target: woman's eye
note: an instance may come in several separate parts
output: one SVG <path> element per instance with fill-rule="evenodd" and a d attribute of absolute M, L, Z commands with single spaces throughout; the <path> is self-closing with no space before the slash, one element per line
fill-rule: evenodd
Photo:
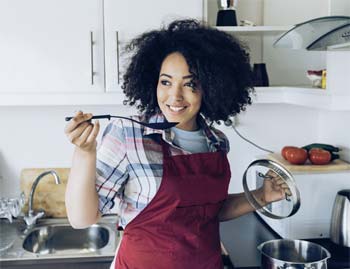
<path fill-rule="evenodd" d="M 165 86 L 169 86 L 170 84 L 170 82 L 166 80 L 161 80 L 161 84 Z"/>
<path fill-rule="evenodd" d="M 185 86 L 189 87 L 195 90 L 197 86 L 198 85 L 194 82 L 189 82 L 185 84 Z"/>

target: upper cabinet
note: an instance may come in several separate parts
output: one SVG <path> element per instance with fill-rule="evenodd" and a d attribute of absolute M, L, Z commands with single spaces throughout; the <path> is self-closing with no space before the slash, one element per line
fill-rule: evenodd
<path fill-rule="evenodd" d="M 0 0 L 0 92 L 9 94 L 20 93 L 28 93 L 99 92 L 103 90 L 104 80 L 104 67 L 103 26 L 102 21 L 103 15 L 101 2 L 96 0 L 73 1 L 67 0 L 53 0 L 49 1 L 41 0 Z"/>
<path fill-rule="evenodd" d="M 203 0 L 185 0 L 171 1 L 157 0 L 147 1 L 137 0 L 133 1 L 123 0 L 77 0 L 73 1 L 63 0 L 0 0 L 0 7 L 0 105 L 72 105 L 121 104 L 123 99 L 121 87 L 123 71 L 125 67 L 127 57 L 123 53 L 123 45 L 132 38 L 144 31 L 158 28 L 176 18 L 191 18 L 202 19 L 203 11 Z"/>
<path fill-rule="evenodd" d="M 146 1 L 138 0 L 134 1 L 118 0 L 104 0 L 104 7 L 105 42 L 106 76 L 106 90 L 109 92 L 121 91 L 120 87 L 122 82 L 122 75 L 128 63 L 128 57 L 123 50 L 125 44 L 132 38 L 146 31 L 157 29 L 175 19 L 184 18 L 189 18 L 202 19 L 203 11 L 203 0 L 184 0 L 170 1 L 158 0 Z"/>
<path fill-rule="evenodd" d="M 273 43 L 283 32 L 287 31 L 297 24 L 314 18 L 333 15 L 341 15 L 350 16 L 350 0 L 297 0 L 291 1 L 269 0 L 237 0 L 236 12 L 238 25 L 244 20 L 252 21 L 256 26 L 217 27 L 219 29 L 231 33 L 248 46 L 252 64 L 257 63 L 265 63 L 269 79 L 269 87 L 256 87 L 256 95 L 253 103 L 281 103 L 333 110 L 350 110 L 350 94 L 348 90 L 350 83 L 347 78 L 350 59 L 350 51 L 334 52 L 297 50 L 274 48 Z M 307 70 L 327 70 L 327 89 L 311 88 L 311 82 L 307 76 Z M 205 0 L 204 11 L 204 18 L 210 25 L 215 27 L 218 8 L 217 0 Z"/>
<path fill-rule="evenodd" d="M 123 47 L 132 38 L 145 31 L 160 27 L 177 18 L 193 18 L 206 20 L 208 24 L 215 27 L 218 8 L 218 0 L 183 0 L 171 1 L 157 0 L 147 1 L 137 0 L 131 1 L 123 0 L 0 0 L 0 105 L 97 105 L 122 104 L 124 97 L 121 89 L 123 73 L 128 63 L 128 56 L 124 52 Z M 269 87 L 256 87 L 255 103 L 285 103 L 325 109 L 350 110 L 349 75 L 350 52 L 314 52 L 298 50 L 277 49 L 272 46 L 277 37 L 298 23 L 317 17 L 332 15 L 350 15 L 350 0 L 296 0 L 292 1 L 270 0 L 237 0 L 237 21 L 247 20 L 253 22 L 258 26 L 244 27 L 220 27 L 219 29 L 234 34 L 248 46 L 252 64 L 265 62 L 270 83 Z M 306 75 L 307 70 L 327 69 L 327 90 L 311 88 L 311 83 Z"/>

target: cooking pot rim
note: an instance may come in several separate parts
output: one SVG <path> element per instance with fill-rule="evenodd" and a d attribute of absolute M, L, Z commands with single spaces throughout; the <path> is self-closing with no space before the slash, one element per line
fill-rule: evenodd
<path fill-rule="evenodd" d="M 316 261 L 308 262 L 295 262 L 283 260 L 277 259 L 270 256 L 266 254 L 263 253 L 261 254 L 268 258 L 272 260 L 277 263 L 280 263 L 294 265 L 311 265 L 316 263 L 325 262 L 331 257 L 326 257 L 322 259 Z"/>
<path fill-rule="evenodd" d="M 273 261 L 286 263 L 294 265 L 299 265 L 312 264 L 321 262 L 326 261 L 330 258 L 331 258 L 331 254 L 330 253 L 327 249 L 320 245 L 313 242 L 310 242 L 306 240 L 292 239 L 272 239 L 274 240 L 269 240 L 262 243 L 257 247 L 261 254 L 273 260 Z M 310 262 L 295 262 L 282 260 L 272 257 L 264 252 L 263 249 L 263 247 L 269 243 L 276 242 L 281 242 L 281 241 L 301 243 L 312 245 L 320 248 L 325 252 L 326 256 L 325 258 Z"/>

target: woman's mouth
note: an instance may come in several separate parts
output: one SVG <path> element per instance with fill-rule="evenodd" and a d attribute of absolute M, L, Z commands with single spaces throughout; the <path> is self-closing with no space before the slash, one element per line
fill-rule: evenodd
<path fill-rule="evenodd" d="M 182 112 L 188 107 L 186 106 L 177 106 L 165 105 L 167 106 L 169 111 L 172 113 L 177 114 Z"/>

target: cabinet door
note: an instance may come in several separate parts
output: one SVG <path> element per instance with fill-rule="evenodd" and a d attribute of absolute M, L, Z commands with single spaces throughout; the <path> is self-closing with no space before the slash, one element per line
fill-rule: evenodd
<path fill-rule="evenodd" d="M 126 56 L 122 54 L 121 48 L 133 37 L 145 31 L 160 28 L 162 24 L 166 24 L 177 18 L 189 18 L 202 19 L 203 13 L 203 0 L 180 0 L 174 1 L 154 0 L 150 1 L 138 0 L 131 1 L 119 0 L 105 0 L 104 12 L 105 16 L 105 38 L 106 72 L 106 87 L 107 91 L 121 91 L 121 80 L 123 72 L 126 68 Z"/>
<path fill-rule="evenodd" d="M 101 1 L 95 0 L 9 0 L 0 0 L 0 93 L 20 93 L 81 92 L 92 92 L 103 91 L 104 87 L 103 38 L 103 7 Z"/>

